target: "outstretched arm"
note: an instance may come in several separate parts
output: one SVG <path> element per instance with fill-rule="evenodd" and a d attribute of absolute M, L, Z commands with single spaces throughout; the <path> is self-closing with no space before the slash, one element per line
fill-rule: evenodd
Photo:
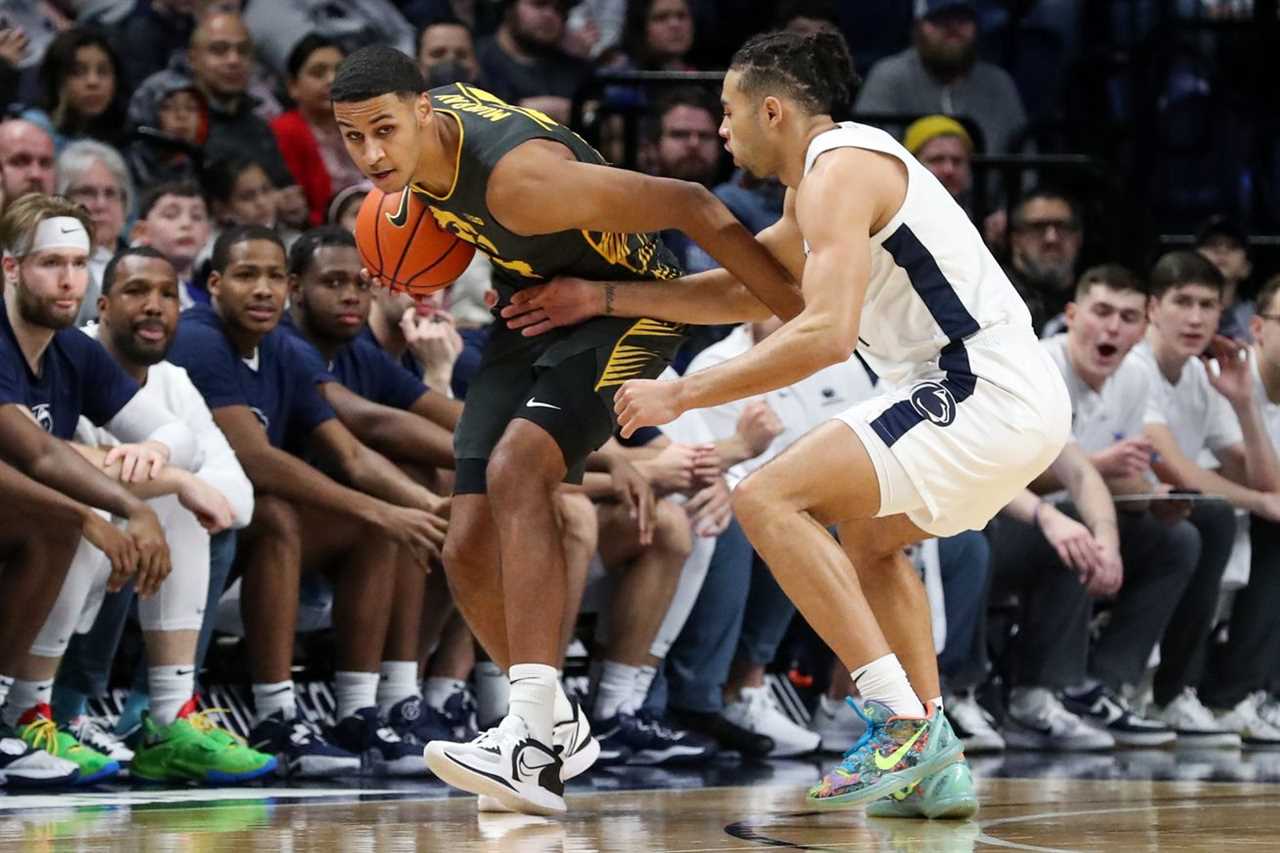
<path fill-rule="evenodd" d="M 616 403 L 624 437 L 641 426 L 665 424 L 689 409 L 708 407 L 786 387 L 824 367 L 847 360 L 856 346 L 862 305 L 870 273 L 869 235 L 878 216 L 901 195 L 901 176 L 869 152 L 847 149 L 826 154 L 801 185 L 797 200 L 797 222 L 811 245 L 803 276 L 803 312 L 739 357 L 672 382 L 628 381 L 618 393 Z"/>
<path fill-rule="evenodd" d="M 666 321 L 702 325 L 761 321 L 773 316 L 773 312 L 729 271 L 719 268 L 667 281 L 621 282 L 594 282 L 572 277 L 559 277 L 550 283 L 520 290 L 513 295 L 511 304 L 502 308 L 502 314 L 512 329 L 522 329 L 525 336 L 535 336 L 558 327 L 576 324 L 595 316 L 649 317 Z M 796 281 L 801 280 L 805 263 L 802 238 L 794 214 L 794 204 L 789 190 L 783 216 L 773 225 L 761 232 L 756 239 L 778 259 Z"/>
<path fill-rule="evenodd" d="M 568 230 L 585 230 L 633 233 L 678 228 L 707 251 L 779 317 L 794 317 L 802 306 L 801 296 L 786 268 L 739 223 L 729 210 L 707 188 L 695 183 L 651 176 L 618 168 L 578 162 L 564 146 L 551 142 L 535 141 L 522 145 L 501 159 L 492 174 L 486 199 L 492 213 L 510 230 L 523 235 L 547 234 Z M 556 203 L 548 205 L 546 195 L 549 187 L 556 193 Z"/>

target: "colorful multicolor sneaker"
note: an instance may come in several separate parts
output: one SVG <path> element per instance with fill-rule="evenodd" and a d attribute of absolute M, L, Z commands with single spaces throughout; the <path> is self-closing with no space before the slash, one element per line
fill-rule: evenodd
<path fill-rule="evenodd" d="M 234 735 L 216 726 L 207 715 L 218 710 L 196 711 L 196 701 L 193 697 L 181 710 L 174 722 L 166 726 L 159 726 L 147 711 L 142 716 L 142 737 L 131 766 L 131 773 L 134 778 L 152 782 L 173 782 L 188 781 L 209 784 L 239 784 L 259 778 L 274 771 L 277 763 L 275 757 L 255 751 Z"/>
<path fill-rule="evenodd" d="M 20 718 L 15 731 L 19 738 L 35 749 L 46 751 L 56 757 L 70 761 L 78 766 L 80 774 L 75 781 L 77 785 L 95 784 L 112 778 L 119 774 L 120 764 L 102 753 L 83 744 L 70 732 L 59 728 L 52 718 L 52 710 L 48 704 L 42 704 L 29 709 Z"/>
<path fill-rule="evenodd" d="M 965 820 L 977 813 L 978 805 L 971 770 L 966 762 L 962 759 L 908 788 L 871 803 L 867 806 L 866 813 L 869 818 L 920 818 Z"/>
<path fill-rule="evenodd" d="M 808 792 L 808 803 L 819 808 L 834 808 L 863 804 L 904 789 L 947 766 L 962 755 L 962 744 L 938 708 L 930 704 L 926 717 L 894 716 L 888 706 L 871 700 L 860 709 L 855 708 L 867 723 L 867 729 L 862 738 L 847 751 L 841 764 Z"/>

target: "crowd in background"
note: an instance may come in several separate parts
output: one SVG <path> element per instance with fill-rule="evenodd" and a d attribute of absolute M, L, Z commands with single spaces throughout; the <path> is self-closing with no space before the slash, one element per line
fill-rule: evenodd
<path fill-rule="evenodd" d="M 103 781 L 127 766 L 137 779 L 242 782 L 265 775 L 427 774 L 420 755 L 427 739 L 465 739 L 504 714 L 503 676 L 476 646 L 439 570 L 452 476 L 451 436 L 487 337 L 490 264 L 481 252 L 450 289 L 419 300 L 369 287 L 351 231 L 369 186 L 347 155 L 328 101 L 335 69 L 356 46 L 387 42 L 416 57 L 430 86 L 465 83 L 574 126 L 616 163 L 708 186 L 753 233 L 781 216 L 784 188 L 725 163 L 717 75 L 738 43 L 762 27 L 842 32 L 864 77 L 844 115 L 891 129 L 969 214 L 1024 299 L 1073 396 L 1073 439 L 1058 461 L 986 529 L 924 544 L 915 555 L 930 591 L 947 713 L 969 749 L 1098 750 L 1183 743 L 1227 749 L 1280 743 L 1280 461 L 1280 278 L 1267 264 L 1265 231 L 1280 227 L 1280 150 L 1268 135 L 1267 93 L 1250 84 L 1222 94 L 1257 61 L 1246 28 L 1205 30 L 1253 10 L 1203 2 L 717 2 L 713 0 L 247 0 L 2 0 L 0 13 L 0 237 L 6 253 L 0 375 L 0 487 L 13 516 L 0 526 L 0 735 L 9 784 Z M 758 759 L 844 749 L 860 731 L 846 668 L 815 643 L 731 516 L 728 494 L 741 479 L 819 423 L 874 393 L 879 380 L 857 357 L 784 390 L 689 415 L 606 452 L 641 474 L 655 498 L 652 528 L 643 530 L 606 475 L 559 494 L 557 508 L 571 580 L 564 649 L 585 649 L 591 672 L 585 700 L 607 763 L 664 764 L 731 752 Z M 200 710 L 201 673 L 214 636 L 237 639 L 254 706 L 242 741 Z M 87 289 L 69 294 L 25 254 L 42 246 L 44 221 L 82 221 L 89 236 Z M 778 325 L 693 328 L 672 370 L 698 371 L 746 351 Z M 294 684 L 298 635 L 333 637 L 316 668 L 332 683 L 334 706 L 324 720 L 302 710 Z M 661 235 L 690 273 L 715 264 L 699 246 L 677 231 Z M 123 673 L 133 678 L 128 702 L 111 720 L 89 712 Z M 812 693 L 808 714 L 785 712 L 770 672 Z"/>

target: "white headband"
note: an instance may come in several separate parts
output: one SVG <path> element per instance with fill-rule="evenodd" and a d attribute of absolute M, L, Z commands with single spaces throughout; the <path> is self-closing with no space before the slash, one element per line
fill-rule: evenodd
<path fill-rule="evenodd" d="M 54 249 L 78 249 L 88 253 L 91 247 L 90 238 L 81 221 L 75 217 L 57 216 L 42 220 L 37 227 L 28 254 Z"/>

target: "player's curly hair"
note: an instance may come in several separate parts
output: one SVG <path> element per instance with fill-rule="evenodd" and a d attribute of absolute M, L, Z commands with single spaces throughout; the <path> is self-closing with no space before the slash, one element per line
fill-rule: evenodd
<path fill-rule="evenodd" d="M 842 35 L 828 31 L 806 34 L 787 31 L 775 31 L 751 37 L 733 56 L 729 68 L 740 73 L 739 87 L 748 94 L 763 96 L 775 92 L 789 96 L 815 115 L 826 115 L 845 110 L 850 104 L 859 81 L 848 47 Z"/>
<path fill-rule="evenodd" d="M 360 49 L 347 56 L 337 68 L 331 88 L 331 100 L 336 103 L 365 101 L 387 94 L 402 96 L 417 96 L 428 88 L 418 64 L 406 54 L 394 48 L 384 45 L 371 45 Z"/>

